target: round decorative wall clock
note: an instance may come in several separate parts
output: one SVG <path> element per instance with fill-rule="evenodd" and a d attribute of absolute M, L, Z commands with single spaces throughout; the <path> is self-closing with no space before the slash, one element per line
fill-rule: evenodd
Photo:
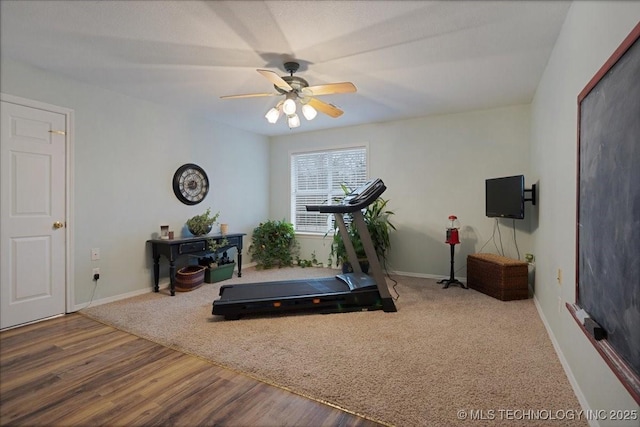
<path fill-rule="evenodd" d="M 173 177 L 173 190 L 177 198 L 183 203 L 189 205 L 194 205 L 200 203 L 206 196 L 209 190 L 209 181 L 206 173 L 200 166 L 189 163 L 181 166 L 177 169 Z"/>

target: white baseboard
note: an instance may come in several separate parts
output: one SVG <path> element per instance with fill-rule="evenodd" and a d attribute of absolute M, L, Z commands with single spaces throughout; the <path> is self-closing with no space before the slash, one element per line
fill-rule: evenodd
<path fill-rule="evenodd" d="M 134 291 L 109 297 L 103 298 L 89 302 L 85 302 L 80 304 L 75 304 L 70 312 L 79 311 L 89 306 L 97 306 L 121 300 L 152 292 L 153 292 L 152 286 L 147 288 L 141 289 Z M 163 289 L 168 288 L 170 284 L 168 280 L 164 283 L 159 283 L 159 289 Z"/>
<path fill-rule="evenodd" d="M 145 288 L 119 295 L 93 300 L 90 304 L 92 306 L 97 306 L 133 297 L 154 291 L 150 286 L 149 288 Z M 389 275 L 398 275 L 421 278 L 437 279 L 439 280 L 445 278 L 444 275 L 439 275 L 418 273 L 397 271 L 389 271 Z M 78 311 L 88 307 L 89 306 L 89 302 L 83 302 L 85 303 L 75 304 L 70 312 Z M 163 283 L 158 284 L 160 289 L 164 289 L 169 287 L 169 282 L 168 279 Z M 243 269 L 246 267 L 252 267 L 257 264 L 253 262 L 248 264 L 243 263 Z M 466 284 L 466 277 L 456 277 L 456 279 Z"/>
<path fill-rule="evenodd" d="M 92 306 L 97 306 L 144 294 L 146 293 L 153 292 L 153 288 L 145 288 L 123 294 L 94 300 L 90 304 Z M 389 271 L 389 275 L 398 275 L 421 278 L 437 279 L 439 280 L 447 277 L 443 275 L 439 275 L 419 273 L 396 271 Z M 80 304 L 75 304 L 70 312 L 74 312 L 86 308 L 89 304 L 89 302 L 85 302 Z M 163 283 L 158 284 L 160 289 L 169 288 L 169 283 L 168 279 Z M 243 263 L 243 269 L 246 268 L 255 266 L 256 262 L 246 263 L 248 264 Z M 466 284 L 466 277 L 456 277 L 456 279 Z"/>
<path fill-rule="evenodd" d="M 133 297 L 154 291 L 152 288 L 145 288 L 134 291 L 110 297 L 94 300 L 90 304 L 92 306 L 96 306 L 105 304 Z M 75 304 L 69 312 L 75 312 L 83 309 L 89 306 L 89 302 L 83 302 L 85 303 Z M 169 288 L 170 284 L 168 277 L 164 282 L 159 283 L 159 289 Z M 243 263 L 242 267 L 245 268 L 253 267 L 257 264 L 254 262 L 250 262 L 248 263 Z"/>
<path fill-rule="evenodd" d="M 398 271 L 390 271 L 389 274 L 396 275 L 400 275 L 404 276 L 421 278 L 436 279 L 440 280 L 441 279 L 448 279 L 448 277 L 444 277 L 447 275 L 438 275 L 422 273 L 418 273 Z M 457 277 L 454 278 L 466 284 L 466 277 Z"/>
<path fill-rule="evenodd" d="M 552 344 L 571 385 L 572 388 L 580 404 L 582 409 L 586 412 L 591 410 L 587 401 L 583 394 L 563 353 L 548 323 L 540 305 L 534 293 L 534 303 L 540 317 L 551 340 Z M 590 427 L 600 427 L 600 423 L 596 420 L 588 420 Z"/>

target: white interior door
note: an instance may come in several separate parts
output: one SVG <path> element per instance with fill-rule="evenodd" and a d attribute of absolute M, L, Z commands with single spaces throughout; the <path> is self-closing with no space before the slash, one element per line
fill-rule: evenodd
<path fill-rule="evenodd" d="M 0 329 L 64 313 L 66 306 L 66 174 L 66 118 L 64 114 L 2 101 L 1 107 L 0 192 Z"/>

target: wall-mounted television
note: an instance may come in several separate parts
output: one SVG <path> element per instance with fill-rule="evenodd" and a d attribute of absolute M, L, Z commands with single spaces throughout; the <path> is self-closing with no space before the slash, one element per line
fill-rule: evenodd
<path fill-rule="evenodd" d="M 525 187 L 524 178 L 523 174 L 514 176 L 486 179 L 485 183 L 486 195 L 486 216 L 491 217 L 520 219 L 524 219 Z"/>

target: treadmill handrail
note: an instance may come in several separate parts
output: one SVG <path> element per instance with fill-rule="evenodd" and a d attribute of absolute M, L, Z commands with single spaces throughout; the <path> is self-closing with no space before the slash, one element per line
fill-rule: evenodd
<path fill-rule="evenodd" d="M 357 189 L 356 191 L 360 190 L 360 193 L 350 198 L 355 192 L 350 193 L 345 200 L 349 199 L 349 203 L 343 203 L 335 205 L 306 205 L 306 211 L 317 211 L 321 213 L 351 213 L 362 209 L 375 202 L 375 200 L 387 189 L 382 180 L 377 179 L 370 181 L 370 185 L 363 189 Z"/>

